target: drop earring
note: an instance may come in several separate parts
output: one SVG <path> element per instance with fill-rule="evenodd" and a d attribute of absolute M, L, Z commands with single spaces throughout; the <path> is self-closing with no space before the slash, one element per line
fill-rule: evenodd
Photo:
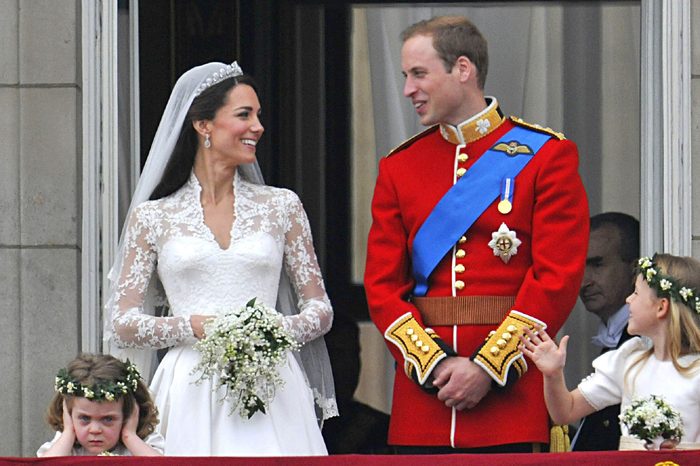
<path fill-rule="evenodd" d="M 204 147 L 208 149 L 212 146 L 211 145 L 210 135 L 208 134 L 205 135 Z"/>

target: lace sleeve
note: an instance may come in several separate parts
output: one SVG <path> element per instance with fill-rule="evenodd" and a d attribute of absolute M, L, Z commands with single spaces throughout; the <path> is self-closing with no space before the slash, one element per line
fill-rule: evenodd
<path fill-rule="evenodd" d="M 330 301 L 326 293 L 323 280 L 314 249 L 309 223 L 301 202 L 296 195 L 292 193 L 292 199 L 288 209 L 289 221 L 288 230 L 285 236 L 284 260 L 287 274 L 298 299 L 299 314 L 289 316 L 285 316 L 283 324 L 285 329 L 291 332 L 299 342 L 306 343 L 323 335 L 330 330 L 333 319 L 333 312 Z"/>
<path fill-rule="evenodd" d="M 129 223 L 124 239 L 122 265 L 113 294 L 110 300 L 112 332 L 115 344 L 122 348 L 145 348 L 156 349 L 168 347 L 180 343 L 191 343 L 196 341 L 188 319 L 184 317 L 157 317 L 148 313 L 143 309 L 148 288 L 154 273 L 157 259 L 155 231 L 162 231 L 162 225 L 158 228 L 153 228 L 149 225 L 148 212 L 142 205 L 135 209 L 129 219 Z"/>

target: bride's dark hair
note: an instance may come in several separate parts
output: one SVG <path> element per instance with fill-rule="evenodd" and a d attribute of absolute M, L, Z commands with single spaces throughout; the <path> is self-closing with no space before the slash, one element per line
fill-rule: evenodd
<path fill-rule="evenodd" d="M 203 120 L 212 120 L 217 112 L 225 103 L 228 92 L 237 85 L 244 84 L 250 86 L 257 92 L 257 86 L 251 77 L 247 75 L 240 75 L 222 81 L 208 88 L 195 98 L 188 112 L 179 134 L 178 140 L 168 161 L 160 181 L 153 191 L 149 199 L 154 200 L 165 197 L 175 192 L 187 182 L 193 167 L 198 143 L 197 134 L 193 126 L 193 122 Z"/>

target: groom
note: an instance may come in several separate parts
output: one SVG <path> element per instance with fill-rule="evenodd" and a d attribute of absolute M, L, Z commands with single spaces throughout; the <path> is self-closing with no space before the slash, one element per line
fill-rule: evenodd
<path fill-rule="evenodd" d="M 381 160 L 372 205 L 373 224 L 369 233 L 365 285 L 371 315 L 397 361 L 389 436 L 399 453 L 510 452 L 534 452 L 549 441 L 549 421 L 544 403 L 541 373 L 529 370 L 518 347 L 518 334 L 523 326 L 546 325 L 554 335 L 573 307 L 582 277 L 588 237 L 588 205 L 579 173 L 577 147 L 560 133 L 512 118 L 505 118 L 495 98 L 483 95 L 488 65 L 487 42 L 473 23 L 463 17 L 438 17 L 412 25 L 402 33 L 401 65 L 405 79 L 404 92 L 427 130 L 411 138 Z"/>

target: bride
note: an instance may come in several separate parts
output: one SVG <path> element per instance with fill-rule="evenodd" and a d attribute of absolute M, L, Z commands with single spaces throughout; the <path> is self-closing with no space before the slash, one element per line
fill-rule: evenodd
<path fill-rule="evenodd" d="M 156 349 L 169 348 L 154 373 L 151 386 L 161 418 L 160 430 L 166 440 L 164 455 L 219 456 L 327 455 L 318 422 L 337 414 L 330 366 L 322 336 L 331 328 L 333 314 L 313 247 L 309 224 L 299 198 L 292 191 L 264 186 L 256 160 L 256 145 L 265 131 L 260 121 L 260 106 L 254 82 L 236 64 L 210 63 L 190 69 L 175 84 L 133 198 L 119 246 L 119 254 L 110 274 L 111 287 L 106 309 L 105 336 L 118 356 L 134 359 L 146 374 Z M 218 313 L 241 307 L 253 298 L 280 311 L 280 324 L 304 345 L 299 353 L 289 353 L 279 371 L 284 383 L 266 411 L 247 419 L 231 413 L 229 401 L 221 402 L 224 393 L 212 391 L 216 380 L 194 384 L 198 377 L 193 371 L 200 357 L 192 345 L 204 336 L 203 323 Z"/>

